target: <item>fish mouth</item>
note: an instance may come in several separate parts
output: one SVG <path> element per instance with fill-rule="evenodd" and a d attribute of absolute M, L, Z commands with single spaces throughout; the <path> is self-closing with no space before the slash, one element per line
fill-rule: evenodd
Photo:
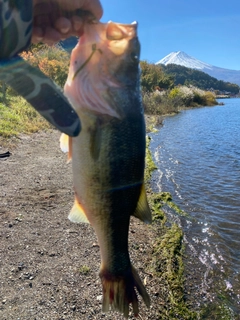
<path fill-rule="evenodd" d="M 128 24 L 117 23 L 110 21 L 107 23 L 91 20 L 86 20 L 84 26 L 84 33 L 80 38 L 78 44 L 72 52 L 70 72 L 64 89 L 66 94 L 76 109 L 82 109 L 107 115 L 120 119 L 122 115 L 120 108 L 116 109 L 114 99 L 109 98 L 112 93 L 134 82 L 138 74 L 138 66 L 140 54 L 140 46 L 137 35 L 137 30 L 138 24 L 135 22 Z"/>
<path fill-rule="evenodd" d="M 138 42 L 137 31 L 138 25 L 136 21 L 130 24 L 114 23 L 116 22 L 109 21 L 109 22 L 105 24 L 105 29 L 102 35 L 106 40 L 108 44 L 108 48 L 114 55 L 119 56 L 120 56 L 127 52 L 129 50 L 126 48 L 133 48 L 135 47 L 131 45 L 134 43 L 134 45 Z M 132 42 L 135 38 L 136 41 Z"/>
<path fill-rule="evenodd" d="M 136 21 L 130 24 L 125 24 L 115 23 L 111 21 L 110 20 L 107 24 L 106 33 L 106 38 L 111 41 L 112 40 L 121 40 L 127 38 L 132 38 L 137 37 L 137 29 L 138 25 Z"/>
<path fill-rule="evenodd" d="M 105 52 L 106 54 L 106 49 L 113 53 L 115 56 L 120 56 L 126 52 L 128 47 L 132 47 L 134 52 L 139 51 L 138 39 L 137 34 L 138 23 L 135 21 L 130 24 L 116 23 L 111 21 L 104 23 L 97 21 L 91 17 L 87 17 L 90 19 L 86 21 L 85 28 L 85 34 L 80 38 L 79 43 L 82 49 L 82 57 L 86 57 L 82 64 L 75 72 L 72 79 L 74 80 L 78 74 L 89 62 L 94 60 L 93 57 L 96 58 L 96 53 L 100 54 L 99 58 Z M 133 56 L 136 61 L 139 59 L 139 53 L 137 54 L 134 53 Z"/>

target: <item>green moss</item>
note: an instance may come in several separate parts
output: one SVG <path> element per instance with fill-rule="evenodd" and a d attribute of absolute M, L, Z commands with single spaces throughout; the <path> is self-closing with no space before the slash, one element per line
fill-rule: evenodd
<path fill-rule="evenodd" d="M 157 168 L 152 158 L 151 151 L 150 153 L 149 146 L 151 139 L 148 135 L 146 138 L 146 149 L 145 166 L 145 182 L 147 183 L 149 182 L 153 171 L 157 169 Z"/>
<path fill-rule="evenodd" d="M 217 305 L 216 303 L 212 303 L 202 307 L 201 312 L 201 320 L 208 319 L 217 320 L 221 319 L 222 320 L 234 320 L 236 319 L 233 311 L 224 303 L 220 304 L 222 305 Z"/>
<path fill-rule="evenodd" d="M 172 200 L 172 197 L 170 193 L 168 192 L 162 192 L 161 195 L 161 201 L 171 208 L 172 209 L 179 215 L 184 216 L 188 216 L 188 214 L 177 206 Z"/>
<path fill-rule="evenodd" d="M 183 277 L 184 267 L 182 258 L 183 254 L 183 244 L 182 246 L 183 233 L 180 227 L 176 224 L 172 224 L 172 227 L 165 227 L 164 232 L 156 240 L 153 250 L 153 255 L 152 266 L 154 274 L 164 283 L 164 287 L 159 290 L 161 290 L 160 294 L 164 295 L 167 305 L 159 305 L 159 311 L 162 317 L 159 319 L 197 319 L 196 313 L 190 310 L 187 305 L 184 298 L 184 275 Z"/>
<path fill-rule="evenodd" d="M 156 220 L 160 221 L 162 225 L 165 223 L 167 219 L 165 214 L 163 210 L 162 211 L 163 203 L 161 200 L 161 193 L 150 193 L 148 197 L 149 205 L 150 205 L 153 218 L 153 221 L 157 221 Z"/>
<path fill-rule="evenodd" d="M 167 221 L 167 217 L 163 210 L 163 206 L 167 205 L 171 208 L 178 214 L 185 215 L 185 212 L 180 209 L 172 200 L 171 194 L 167 192 L 155 193 L 151 189 L 149 181 L 152 173 L 156 168 L 149 149 L 150 139 L 149 137 L 147 141 L 146 164 L 145 177 L 147 184 L 148 201 L 153 215 L 153 228 L 157 236 L 153 248 L 151 267 L 150 271 L 156 278 L 159 283 L 159 291 L 157 294 L 163 299 L 163 303 L 159 304 L 159 317 L 156 319 L 167 320 L 179 319 L 190 320 L 197 319 L 197 314 L 189 309 L 184 296 L 184 270 L 183 257 L 184 249 L 182 241 L 183 239 L 183 231 L 177 224 Z M 166 222 L 170 223 L 170 226 L 167 226 Z"/>

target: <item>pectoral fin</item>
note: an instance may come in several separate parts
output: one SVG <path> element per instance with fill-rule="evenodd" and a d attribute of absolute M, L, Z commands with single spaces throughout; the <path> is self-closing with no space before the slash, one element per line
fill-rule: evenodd
<path fill-rule="evenodd" d="M 75 201 L 70 213 L 68 217 L 69 220 L 76 223 L 89 223 L 89 221 L 84 211 L 84 210 L 81 205 L 75 197 Z"/>
<path fill-rule="evenodd" d="M 72 137 L 70 137 L 67 135 L 63 133 L 62 132 L 60 139 L 60 146 L 61 150 L 65 153 L 68 153 L 68 158 L 67 163 L 69 163 L 71 161 L 72 157 Z"/>
<path fill-rule="evenodd" d="M 142 221 L 148 224 L 152 222 L 152 217 L 150 209 L 148 203 L 145 188 L 144 184 L 143 183 L 141 190 L 140 196 L 138 202 L 137 207 L 133 215 Z"/>

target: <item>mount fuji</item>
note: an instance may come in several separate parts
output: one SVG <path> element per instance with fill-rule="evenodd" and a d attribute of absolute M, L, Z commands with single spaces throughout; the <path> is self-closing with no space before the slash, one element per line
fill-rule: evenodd
<path fill-rule="evenodd" d="M 175 64 L 202 71 L 219 80 L 222 80 L 228 82 L 234 83 L 240 85 L 240 71 L 227 69 L 214 66 L 207 63 L 201 61 L 195 58 L 190 56 L 184 52 L 180 51 L 176 51 L 178 52 L 173 52 L 169 54 L 162 59 L 157 62 L 156 64 L 162 64 L 166 65 L 171 64 Z"/>

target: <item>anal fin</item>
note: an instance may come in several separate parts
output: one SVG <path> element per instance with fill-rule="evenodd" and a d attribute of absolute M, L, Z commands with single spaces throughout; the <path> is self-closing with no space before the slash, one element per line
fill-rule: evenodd
<path fill-rule="evenodd" d="M 75 197 L 75 201 L 73 206 L 68 217 L 69 220 L 76 223 L 89 223 L 89 221 L 84 211 L 84 210 L 81 205 Z"/>
<path fill-rule="evenodd" d="M 152 222 L 152 218 L 151 211 L 148 204 L 145 187 L 144 184 L 142 184 L 140 196 L 138 202 L 137 207 L 133 215 L 142 221 L 148 224 L 149 224 Z"/>

